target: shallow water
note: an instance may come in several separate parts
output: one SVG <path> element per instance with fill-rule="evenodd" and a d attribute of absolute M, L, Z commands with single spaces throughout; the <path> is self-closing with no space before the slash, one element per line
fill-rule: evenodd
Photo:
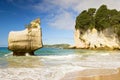
<path fill-rule="evenodd" d="M 69 73 L 70 72 L 78 71 L 86 69 L 97 68 L 97 69 L 102 68 L 107 68 L 111 69 L 120 67 L 120 51 L 113 51 L 97 50 L 93 50 L 71 49 L 66 49 L 48 48 L 43 48 L 35 52 L 35 55 L 37 56 L 25 57 L 15 57 L 11 56 L 10 51 L 5 48 L 0 49 L 0 53 L 1 51 L 0 58 L 0 68 L 1 66 L 0 73 L 0 80 L 18 80 L 16 79 L 23 80 L 59 80 L 65 76 L 65 74 Z M 4 76 L 5 75 L 7 76 Z"/>

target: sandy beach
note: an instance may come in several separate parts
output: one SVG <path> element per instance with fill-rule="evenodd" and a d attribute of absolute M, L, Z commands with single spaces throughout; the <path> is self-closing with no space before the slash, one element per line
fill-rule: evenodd
<path fill-rule="evenodd" d="M 120 69 L 119 68 L 117 69 L 87 69 L 82 71 L 74 72 L 69 73 L 65 75 L 65 77 L 60 80 L 120 80 Z"/>

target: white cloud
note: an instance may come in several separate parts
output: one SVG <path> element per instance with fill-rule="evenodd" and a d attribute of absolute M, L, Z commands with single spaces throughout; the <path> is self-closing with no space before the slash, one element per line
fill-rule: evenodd
<path fill-rule="evenodd" d="M 75 11 L 79 12 L 79 11 L 93 7 L 96 8 L 100 7 L 100 5 L 104 4 L 108 6 L 110 8 L 115 8 L 119 10 L 120 10 L 119 6 L 120 8 L 120 1 L 118 0 L 88 0 L 90 1 L 86 0 L 44 0 L 43 2 L 37 5 L 34 5 L 37 7 L 34 7 L 40 9 L 38 8 L 42 9 L 41 8 L 45 9 L 45 11 L 47 7 L 47 10 L 49 10 L 56 7 L 57 6 L 64 9 L 69 9 L 70 8 Z M 50 7 L 53 6 L 52 8 Z M 46 4 L 46 7 L 45 6 Z M 44 8 L 43 7 L 44 5 Z"/>
<path fill-rule="evenodd" d="M 45 12 L 46 11 L 47 12 L 56 8 L 60 9 L 58 8 L 63 9 L 67 9 L 72 8 L 76 5 L 79 0 L 43 0 L 43 1 L 32 6 L 33 8 L 37 10 L 44 11 Z"/>
<path fill-rule="evenodd" d="M 51 3 L 60 7 L 64 9 L 71 8 L 75 6 L 80 0 L 48 0 L 52 2 Z"/>
<path fill-rule="evenodd" d="M 100 1 L 96 0 L 92 0 L 88 1 L 89 0 L 85 0 L 81 2 L 77 2 L 79 3 L 75 6 L 74 7 L 73 9 L 78 12 L 82 10 L 85 10 L 89 8 L 98 8 L 103 4 L 107 5 L 109 7 L 107 8 L 120 10 L 120 1 L 118 0 L 98 0 Z"/>
<path fill-rule="evenodd" d="M 51 22 L 50 20 L 48 24 L 52 27 L 58 28 L 61 29 L 74 29 L 74 27 L 75 23 L 73 15 L 71 13 L 67 12 L 63 11 L 65 12 L 60 13 L 62 14 L 56 15 L 52 20 L 51 18 Z"/>
<path fill-rule="evenodd" d="M 51 4 L 49 1 L 45 0 L 43 2 L 39 3 L 36 4 L 31 7 L 41 12 L 48 12 L 55 8 L 55 5 Z"/>
<path fill-rule="evenodd" d="M 89 8 L 98 8 L 103 4 L 107 5 L 108 7 L 108 8 L 112 9 L 114 8 L 118 10 L 120 10 L 120 1 L 118 0 L 43 0 L 43 2 L 41 2 L 33 6 L 33 8 L 40 11 L 40 12 L 44 12 L 53 14 L 55 15 L 51 17 L 53 18 L 48 18 L 49 20 L 48 19 L 49 23 L 48 21 L 49 26 L 55 27 L 61 29 L 73 29 L 75 25 L 75 18 L 72 16 L 76 16 L 83 10 L 85 10 Z M 75 12 L 78 14 L 73 14 Z"/>
<path fill-rule="evenodd" d="M 67 1 L 63 0 L 45 0 L 41 3 L 37 3 L 39 4 L 33 6 L 33 8 L 34 8 L 39 11 L 42 12 L 51 13 L 48 15 L 49 17 L 50 18 L 46 17 L 48 22 L 48 26 L 54 27 L 60 29 L 68 29 L 66 30 L 74 29 L 75 21 L 74 14 L 71 14 L 73 13 L 67 10 L 72 6 L 73 2 L 76 2 L 72 0 Z M 52 14 L 54 15 L 51 15 Z"/>

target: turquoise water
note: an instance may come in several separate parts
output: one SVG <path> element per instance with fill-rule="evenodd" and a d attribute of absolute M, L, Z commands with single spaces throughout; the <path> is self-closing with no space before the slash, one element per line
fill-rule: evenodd
<path fill-rule="evenodd" d="M 73 49 L 66 49 L 52 48 L 42 48 L 40 49 L 36 51 L 35 50 L 35 55 L 38 56 L 46 56 L 57 55 L 55 56 L 59 55 L 57 56 L 64 55 L 77 54 L 83 54 L 89 52 L 90 52 L 91 54 L 92 50 L 84 50 L 80 49 L 80 50 L 75 49 L 77 50 Z M 13 52 L 7 49 L 9 48 L 5 47 L 0 47 L 0 57 L 3 57 L 7 55 L 8 54 L 12 53 Z M 95 50 L 94 52 L 96 52 Z"/>
<path fill-rule="evenodd" d="M 4 57 L 6 55 L 4 54 L 9 54 L 11 51 L 8 50 L 7 47 L 0 47 L 0 57 Z"/>
<path fill-rule="evenodd" d="M 118 51 L 114 51 L 100 50 L 94 50 L 80 49 L 66 49 L 52 48 L 42 48 L 40 49 L 36 51 L 35 50 L 35 55 L 38 56 L 60 56 L 67 55 L 65 56 L 70 55 L 75 55 L 73 54 L 82 55 L 95 54 L 107 54 L 107 53 L 111 54 L 114 53 L 112 54 L 116 53 L 120 53 L 119 49 Z M 4 57 L 10 54 L 11 53 L 13 52 L 7 49 L 9 48 L 5 47 L 0 47 L 0 57 Z"/>
<path fill-rule="evenodd" d="M 35 55 L 38 56 L 44 56 L 57 55 L 67 55 L 75 53 L 74 52 L 74 50 L 66 49 L 50 48 L 42 48 L 40 49 L 36 51 L 35 50 Z M 13 52 L 7 49 L 9 48 L 5 47 L 0 47 L 0 57 L 3 57 L 8 54 L 12 53 Z"/>
<path fill-rule="evenodd" d="M 79 62 L 76 64 L 78 64 L 82 61 L 88 61 L 92 62 L 90 61 L 94 62 L 92 61 L 99 62 L 109 62 L 111 61 L 120 62 L 120 52 L 119 50 L 117 51 L 98 50 L 94 50 L 80 49 L 67 49 L 51 48 L 42 48 L 36 51 L 35 52 L 35 56 L 33 57 L 37 57 L 35 58 L 39 57 L 40 62 L 46 66 L 53 66 L 65 64 L 71 63 L 70 64 L 77 62 Z M 1 47 L 0 50 L 0 67 L 3 67 L 8 66 L 9 62 L 8 63 L 7 58 L 10 58 L 8 57 L 12 56 L 12 52 L 7 49 L 7 47 Z M 12 57 L 13 62 L 14 60 L 18 61 L 16 60 L 20 61 L 18 60 L 23 58 L 21 57 L 20 59 L 19 56 L 17 60 L 16 57 Z M 28 62 L 25 63 L 29 63 L 29 59 Z M 88 65 L 87 63 L 86 65 Z"/>

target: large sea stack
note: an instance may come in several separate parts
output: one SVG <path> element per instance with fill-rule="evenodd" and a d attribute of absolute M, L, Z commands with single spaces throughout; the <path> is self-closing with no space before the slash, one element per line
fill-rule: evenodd
<path fill-rule="evenodd" d="M 74 39 L 75 37 L 75 47 L 78 48 L 100 49 L 109 49 L 111 50 L 116 49 L 120 49 L 120 11 L 118 11 L 115 9 L 108 9 L 106 5 L 102 5 L 97 11 L 95 8 L 90 8 L 87 10 L 85 10 L 78 15 L 76 19 L 75 32 Z"/>
<path fill-rule="evenodd" d="M 27 25 L 25 30 L 19 31 L 12 31 L 9 33 L 8 42 L 8 46 L 9 50 L 13 51 L 13 55 L 16 56 L 25 56 L 26 54 L 33 55 L 34 55 L 34 51 L 40 48 L 42 48 L 42 34 L 40 24 L 40 20 L 39 18 L 34 20 L 28 25 Z"/>

